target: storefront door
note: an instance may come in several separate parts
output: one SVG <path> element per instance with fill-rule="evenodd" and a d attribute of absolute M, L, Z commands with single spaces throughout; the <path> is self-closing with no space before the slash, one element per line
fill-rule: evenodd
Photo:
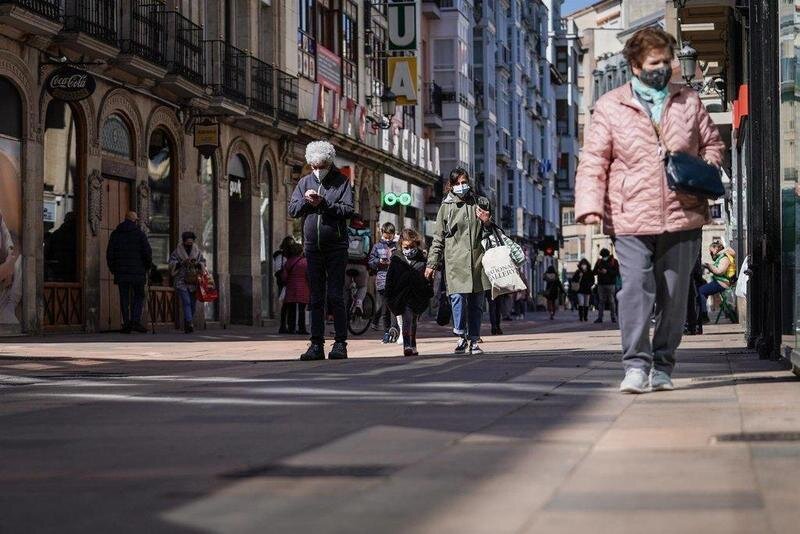
<path fill-rule="evenodd" d="M 111 233 L 124 218 L 127 211 L 131 209 L 131 187 L 130 182 L 116 179 L 109 177 L 104 177 L 103 184 L 103 194 L 104 206 L 99 234 L 101 246 L 100 276 L 100 320 L 99 327 L 102 332 L 121 329 L 121 313 L 119 301 L 119 294 L 105 260 L 108 243 Z"/>

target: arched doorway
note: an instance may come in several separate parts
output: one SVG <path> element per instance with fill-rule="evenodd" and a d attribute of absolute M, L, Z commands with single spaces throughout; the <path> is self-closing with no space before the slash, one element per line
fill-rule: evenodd
<path fill-rule="evenodd" d="M 261 193 L 259 207 L 260 219 L 260 264 L 261 286 L 261 311 L 262 319 L 273 317 L 274 309 L 275 284 L 272 272 L 272 255 L 273 251 L 272 240 L 272 222 L 273 212 L 271 203 L 273 175 L 269 162 L 265 162 L 261 174 Z"/>
<path fill-rule="evenodd" d="M 253 324 L 253 280 L 251 268 L 251 218 L 252 204 L 250 180 L 250 170 L 247 162 L 241 154 L 233 154 L 227 164 L 229 189 L 228 230 L 230 285 L 230 320 L 232 324 Z"/>
<path fill-rule="evenodd" d="M 0 77 L 0 162 L 0 278 L 3 282 L 0 286 L 0 334 L 12 334 L 21 332 L 22 276 L 22 229 L 22 162 L 23 114 L 22 99 L 16 87 L 7 79 Z"/>
<path fill-rule="evenodd" d="M 79 177 L 84 175 L 83 140 L 73 107 L 66 102 L 54 100 L 48 104 L 45 118 L 43 183 L 43 213 L 44 303 L 43 326 L 48 327 L 79 326 L 83 325 L 83 286 L 82 282 L 83 260 L 83 209 L 81 200 L 83 185 Z"/>
<path fill-rule="evenodd" d="M 154 267 L 151 272 L 148 308 L 155 323 L 166 324 L 177 324 L 176 299 L 168 262 L 170 254 L 177 244 L 178 231 L 176 217 L 176 183 L 173 170 L 174 143 L 165 130 L 158 128 L 151 134 L 148 147 L 148 181 L 149 191 L 147 211 L 147 224 L 149 231 L 148 235 L 153 254 Z"/>
<path fill-rule="evenodd" d="M 217 220 L 218 192 L 215 168 L 215 159 L 201 155 L 199 163 L 202 200 L 201 201 L 201 217 L 202 227 L 200 239 L 201 248 L 206 259 L 206 267 L 217 282 Z M 217 301 L 203 303 L 205 321 L 218 321 L 218 310 Z"/>
<path fill-rule="evenodd" d="M 105 260 L 110 235 L 132 207 L 132 191 L 136 176 L 134 157 L 135 140 L 131 134 L 132 130 L 126 118 L 118 114 L 110 114 L 101 127 L 101 146 L 103 159 L 102 200 L 102 215 L 98 236 L 101 249 L 100 262 L 100 307 L 98 329 L 106 331 L 119 329 L 121 325 L 121 314 L 118 290 Z"/>

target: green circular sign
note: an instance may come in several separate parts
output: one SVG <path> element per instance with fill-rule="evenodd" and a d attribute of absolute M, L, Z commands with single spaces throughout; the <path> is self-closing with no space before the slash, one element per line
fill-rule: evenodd
<path fill-rule="evenodd" d="M 412 197 L 410 193 L 406 192 L 399 195 L 399 203 L 403 206 L 409 206 L 412 202 Z"/>
<path fill-rule="evenodd" d="M 394 193 L 390 192 L 384 194 L 384 204 L 391 206 L 395 205 L 397 203 L 398 199 L 397 195 Z"/>

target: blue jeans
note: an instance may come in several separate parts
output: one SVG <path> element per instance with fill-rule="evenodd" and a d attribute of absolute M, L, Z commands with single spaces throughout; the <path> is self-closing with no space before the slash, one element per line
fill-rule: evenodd
<path fill-rule="evenodd" d="M 700 302 L 701 311 L 704 313 L 708 313 L 707 298 L 710 296 L 722 293 L 727 289 L 720 284 L 715 280 L 699 287 L 698 292 L 699 293 L 698 298 Z"/>
<path fill-rule="evenodd" d="M 480 337 L 480 331 L 483 311 L 482 304 L 485 297 L 485 292 L 480 292 L 476 293 L 462 293 L 450 295 L 452 310 L 454 329 L 455 334 L 461 336 L 466 336 L 472 341 L 477 341 Z"/>
<path fill-rule="evenodd" d="M 196 297 L 195 292 L 184 289 L 176 289 L 177 294 L 178 293 L 182 306 L 183 311 L 184 323 L 191 323 L 193 319 L 195 307 Z"/>

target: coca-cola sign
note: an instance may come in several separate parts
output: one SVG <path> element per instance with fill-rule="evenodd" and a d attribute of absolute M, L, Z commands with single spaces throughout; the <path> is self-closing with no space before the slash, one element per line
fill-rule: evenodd
<path fill-rule="evenodd" d="M 94 77 L 90 73 L 68 66 L 63 66 L 51 72 L 46 81 L 46 91 L 55 99 L 65 101 L 77 101 L 82 100 L 90 96 L 95 92 L 96 84 Z"/>

